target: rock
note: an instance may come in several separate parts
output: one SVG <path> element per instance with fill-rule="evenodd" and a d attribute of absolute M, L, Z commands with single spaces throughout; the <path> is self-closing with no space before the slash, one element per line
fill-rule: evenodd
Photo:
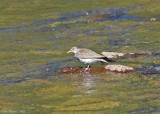
<path fill-rule="evenodd" d="M 120 57 L 126 55 L 124 53 L 112 52 L 102 52 L 102 55 L 106 56 L 108 58 L 115 58 Z"/>
<path fill-rule="evenodd" d="M 58 73 L 63 74 L 71 74 L 86 73 L 92 73 L 90 74 L 97 73 L 104 73 L 109 71 L 117 73 L 127 73 L 135 71 L 135 69 L 131 67 L 122 65 L 106 65 L 108 66 L 103 67 L 105 66 L 99 67 L 93 67 L 86 71 L 85 72 L 85 68 L 81 68 L 69 66 L 64 67 L 58 70 Z"/>
<path fill-rule="evenodd" d="M 149 55 L 146 53 L 129 53 L 123 54 L 125 53 L 111 52 L 102 52 L 102 55 L 106 56 L 108 58 L 113 59 L 111 58 L 115 59 L 119 57 L 133 58 L 136 58 L 142 56 Z"/>
<path fill-rule="evenodd" d="M 131 67 L 122 65 L 107 65 L 106 64 L 105 69 L 113 72 L 119 72 L 124 73 L 131 72 L 135 71 L 135 69 Z"/>
<path fill-rule="evenodd" d="M 160 71 L 160 66 L 156 67 L 155 68 L 156 71 Z"/>
<path fill-rule="evenodd" d="M 81 68 L 69 66 L 65 66 L 67 67 L 64 67 L 58 70 L 58 73 L 65 74 L 63 73 L 69 74 L 80 73 L 87 72 L 92 73 L 96 73 L 105 72 L 106 71 L 104 67 L 95 67 L 88 69 L 90 70 L 85 71 L 85 68 Z"/>

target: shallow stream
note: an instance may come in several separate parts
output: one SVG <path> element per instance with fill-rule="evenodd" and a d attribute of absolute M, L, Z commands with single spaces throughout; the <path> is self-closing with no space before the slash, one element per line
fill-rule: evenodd
<path fill-rule="evenodd" d="M 156 0 L 143 0 L 139 1 L 135 0 L 130 1 L 126 0 L 119 1 L 117 0 L 89 0 L 85 1 L 81 0 L 77 1 L 73 0 L 49 0 L 45 1 L 41 0 L 29 0 L 23 1 L 15 0 L 12 3 L 7 0 L 1 1 L 0 10 L 1 17 L 0 24 L 0 92 L 0 113 L 37 113 L 41 114 L 48 113 L 95 113 L 114 114 L 134 113 L 138 114 L 147 113 L 160 113 L 160 28 L 160 17 L 159 13 L 160 9 L 160 1 Z M 72 54 L 65 54 L 72 46 L 85 47 L 100 53 L 103 51 L 110 51 L 126 53 L 145 53 L 145 55 L 131 58 L 125 58 L 109 64 L 117 64 L 126 65 L 137 69 L 135 73 L 119 74 L 110 72 L 98 74 L 80 73 L 82 74 L 61 74 L 57 73 L 57 70 L 63 67 L 68 66 L 85 67 L 87 66 L 77 61 Z M 94 63 L 91 67 L 101 66 L 101 63 Z"/>

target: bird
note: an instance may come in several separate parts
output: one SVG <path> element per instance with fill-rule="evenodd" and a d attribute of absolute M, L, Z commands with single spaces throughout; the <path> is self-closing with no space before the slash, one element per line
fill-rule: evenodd
<path fill-rule="evenodd" d="M 98 54 L 95 52 L 89 49 L 85 48 L 72 47 L 67 53 L 74 53 L 76 58 L 81 62 L 85 64 L 89 64 L 88 65 L 85 69 L 86 72 L 90 67 L 91 64 L 99 61 L 106 63 L 111 62 L 113 61 L 111 60 L 106 57 L 102 55 Z"/>

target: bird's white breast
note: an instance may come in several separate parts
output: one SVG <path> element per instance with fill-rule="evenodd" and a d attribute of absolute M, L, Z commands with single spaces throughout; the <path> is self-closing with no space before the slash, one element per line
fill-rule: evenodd
<path fill-rule="evenodd" d="M 86 64 L 89 64 L 94 63 L 98 61 L 97 59 L 79 59 L 80 61 Z"/>

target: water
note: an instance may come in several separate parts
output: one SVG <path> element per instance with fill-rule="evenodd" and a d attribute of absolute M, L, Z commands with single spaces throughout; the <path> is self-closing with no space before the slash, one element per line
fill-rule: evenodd
<path fill-rule="evenodd" d="M 159 80 L 160 82 L 159 73 L 160 75 L 159 67 L 160 63 L 159 58 L 160 48 L 159 43 L 159 31 L 160 27 L 158 13 L 156 12 L 159 6 L 156 0 L 152 4 L 148 1 L 131 2 L 126 0 L 124 2 L 114 1 L 94 0 L 92 6 L 90 1 L 85 2 L 80 0 L 76 2 L 71 0 L 70 2 L 64 0 L 60 1 L 47 1 L 44 5 L 42 0 L 38 1 L 34 0 L 35 1 L 25 1 L 22 3 L 16 1 L 12 3 L 5 1 L 2 2 L 1 10 L 2 16 L 0 21 L 1 25 L 0 30 L 0 92 L 0 112 L 5 113 L 87 113 L 156 113 L 160 112 L 159 98 L 160 90 Z M 77 61 L 72 54 L 65 54 L 72 46 L 85 47 L 91 49 L 99 53 L 103 51 L 113 51 L 127 53 L 146 53 L 146 55 L 119 59 L 115 64 L 127 65 L 135 68 L 138 70 L 134 73 L 122 74 L 116 74 L 111 72 L 90 74 L 86 73 L 76 74 L 61 74 L 57 73 L 57 70 L 63 67 L 68 66 L 85 67 L 87 66 Z M 95 67 L 101 66 L 100 62 L 90 66 Z M 156 20 L 151 21 L 150 18 L 156 18 Z M 152 7 L 147 4 L 151 4 L 155 7 Z M 18 8 L 23 6 L 23 10 Z M 138 6 L 138 11 L 134 8 Z M 155 11 L 151 13 L 146 12 Z"/>

